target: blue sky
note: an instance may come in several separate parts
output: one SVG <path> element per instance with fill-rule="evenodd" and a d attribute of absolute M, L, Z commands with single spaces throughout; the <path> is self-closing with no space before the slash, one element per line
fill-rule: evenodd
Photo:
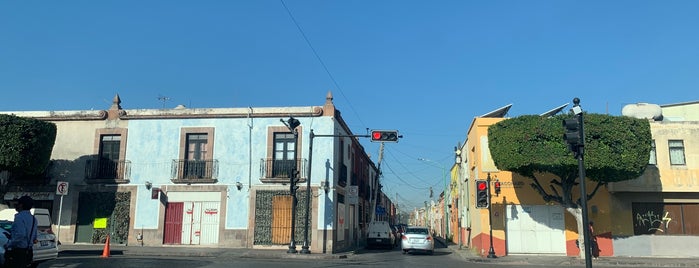
<path fill-rule="evenodd" d="M 247 1 L 2 1 L 0 10 L 0 111 L 107 109 L 114 94 L 120 94 L 125 109 L 173 107 L 180 103 L 190 107 L 251 107 L 323 105 L 327 91 L 333 91 L 336 105 L 355 134 L 364 134 L 366 129 L 398 129 L 404 137 L 399 143 L 387 144 L 382 166 L 384 190 L 403 207 L 421 206 L 433 186 L 437 196 L 444 186 L 440 166 L 448 169 L 453 162 L 453 147 L 463 142 L 472 118 L 512 103 L 508 116 L 539 114 L 579 97 L 584 111 L 618 115 L 625 104 L 641 102 L 665 104 L 699 100 L 696 86 L 699 82 L 699 1 L 339 1 L 259 0 Z M 375 161 L 378 156 L 378 144 L 361 141 Z M 157 97 L 168 97 L 171 101 L 161 102 Z"/>

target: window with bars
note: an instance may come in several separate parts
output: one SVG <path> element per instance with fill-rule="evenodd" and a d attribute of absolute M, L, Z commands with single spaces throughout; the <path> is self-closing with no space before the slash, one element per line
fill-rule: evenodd
<path fill-rule="evenodd" d="M 279 177 L 288 176 L 290 171 L 295 166 L 294 159 L 295 152 L 296 148 L 296 141 L 292 133 L 274 133 L 274 145 L 272 175 L 274 177 Z"/>
<path fill-rule="evenodd" d="M 118 171 L 118 167 L 120 155 L 120 149 L 121 135 L 102 135 L 100 139 L 100 143 L 98 165 L 98 176 L 101 178 L 117 178 Z"/>
<path fill-rule="evenodd" d="M 681 140 L 670 140 L 668 141 L 669 153 L 670 161 L 671 165 L 684 165 L 686 164 L 685 160 L 684 149 L 683 141 Z"/>
<path fill-rule="evenodd" d="M 185 155 L 184 172 L 186 178 L 204 178 L 209 177 L 207 173 L 207 148 L 208 138 L 206 133 L 194 133 L 190 134 L 187 134 L 186 150 L 187 154 Z"/>

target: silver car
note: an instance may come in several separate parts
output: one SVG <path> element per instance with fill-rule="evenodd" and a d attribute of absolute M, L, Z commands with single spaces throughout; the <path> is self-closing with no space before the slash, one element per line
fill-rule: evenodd
<path fill-rule="evenodd" d="M 425 252 L 429 254 L 433 254 L 434 250 L 434 240 L 430 234 L 428 228 L 424 227 L 407 227 L 405 231 L 402 236 L 401 243 L 401 247 L 404 254 L 416 252 Z"/>

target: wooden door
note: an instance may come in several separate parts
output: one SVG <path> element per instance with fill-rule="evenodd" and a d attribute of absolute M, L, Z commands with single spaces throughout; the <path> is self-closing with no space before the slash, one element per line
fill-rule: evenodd
<path fill-rule="evenodd" d="M 180 202 L 176 203 L 167 203 L 165 216 L 164 237 L 164 244 L 180 244 L 182 237 L 182 227 L 183 211 L 184 203 Z"/>
<path fill-rule="evenodd" d="M 92 239 L 94 230 L 93 226 L 95 215 L 95 210 L 96 206 L 94 202 L 88 202 L 88 199 L 81 195 L 79 198 L 78 212 L 78 216 L 76 224 L 75 241 L 77 243 L 93 243 Z"/>
<path fill-rule="evenodd" d="M 289 244 L 291 237 L 292 206 L 292 195 L 277 195 L 272 198 L 272 244 Z"/>

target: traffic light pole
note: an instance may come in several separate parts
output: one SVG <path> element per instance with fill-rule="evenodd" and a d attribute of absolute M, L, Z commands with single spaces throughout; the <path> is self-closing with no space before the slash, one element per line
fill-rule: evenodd
<path fill-rule="evenodd" d="M 298 157 L 298 132 L 297 128 L 300 124 L 299 120 L 291 117 L 286 121 L 280 119 L 281 122 L 293 133 L 294 137 L 294 141 L 293 166 L 289 169 L 290 187 L 290 194 L 292 197 L 292 213 L 291 222 L 290 243 L 288 248 L 287 253 L 292 254 L 297 253 L 295 239 L 295 227 L 296 221 L 297 201 L 296 190 L 297 188 L 296 183 L 299 178 L 297 161 Z"/>
<path fill-rule="evenodd" d="M 592 268 L 592 252 L 591 237 L 589 225 L 589 221 L 587 207 L 587 193 L 585 185 L 584 149 L 584 133 L 583 114 L 579 105 L 580 101 L 578 97 L 573 99 L 574 106 L 573 110 L 576 114 L 579 126 L 579 133 L 582 143 L 578 145 L 576 156 L 578 163 L 580 185 L 581 195 L 580 199 L 582 210 L 583 240 L 584 247 L 586 268 Z"/>
<path fill-rule="evenodd" d="M 297 153 L 298 149 L 294 147 L 294 154 L 293 159 L 294 166 L 291 170 L 290 175 L 290 187 L 292 198 L 292 216 L 290 240 L 290 244 L 287 253 L 292 254 L 297 253 L 295 239 L 295 228 L 297 209 L 297 201 L 296 188 L 297 188 L 296 184 L 297 180 L 296 175 Z M 293 145 L 297 146 L 298 142 L 298 131 L 295 129 L 293 129 L 295 144 Z"/>
<path fill-rule="evenodd" d="M 311 191 L 312 157 L 313 149 L 313 142 L 315 137 L 360 137 L 371 138 L 371 135 L 315 135 L 312 128 L 309 135 L 310 140 L 309 144 L 309 155 L 307 172 L 306 187 L 306 204 L 304 234 L 304 241 L 302 247 L 301 254 L 310 254 L 310 244 L 308 232 L 309 232 L 310 207 Z M 296 253 L 295 246 L 292 252 L 293 239 L 294 227 L 294 222 L 292 222 L 292 239 L 289 251 L 286 252 L 289 253 Z M 292 208 L 294 217 L 295 219 L 296 200 L 296 196 L 294 192 L 294 204 Z M 395 139 L 402 138 L 402 135 L 397 135 L 397 130 Z M 294 131 L 295 137 L 298 142 L 297 132 Z M 295 151 L 294 157 L 296 160 L 296 149 Z"/>
<path fill-rule="evenodd" d="M 312 158 L 313 146 L 313 142 L 315 135 L 312 128 L 309 135 L 310 139 L 309 151 L 308 172 L 308 177 L 306 180 L 307 184 L 306 193 L 306 212 L 305 216 L 304 237 L 304 241 L 302 247 L 301 254 L 310 254 L 311 252 L 309 249 L 310 246 L 308 233 L 309 229 L 310 207 L 311 191 L 310 180 L 311 182 Z"/>
<path fill-rule="evenodd" d="M 488 200 L 489 232 L 489 237 L 490 243 L 489 252 L 487 256 L 487 258 L 498 258 L 496 257 L 493 245 L 492 214 L 492 197 L 490 189 L 491 182 L 491 178 L 490 173 L 487 173 L 487 181 Z"/>

